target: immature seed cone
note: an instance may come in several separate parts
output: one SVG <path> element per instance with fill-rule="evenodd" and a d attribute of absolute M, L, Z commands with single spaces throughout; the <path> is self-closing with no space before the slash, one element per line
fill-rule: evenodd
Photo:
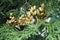
<path fill-rule="evenodd" d="M 45 7 L 44 3 L 42 3 L 41 6 L 43 9 Z"/>
<path fill-rule="evenodd" d="M 14 13 L 10 13 L 10 16 L 14 15 L 12 14 Z"/>
<path fill-rule="evenodd" d="M 44 15 L 44 13 L 40 13 L 40 15 Z"/>
<path fill-rule="evenodd" d="M 15 27 L 16 28 L 20 30 L 20 28 L 19 24 L 16 24 Z"/>
<path fill-rule="evenodd" d="M 39 11 L 42 12 L 44 11 L 44 8 L 40 7 L 39 6 Z"/>
<path fill-rule="evenodd" d="M 28 17 L 32 15 L 31 14 L 29 11 L 27 15 Z"/>
<path fill-rule="evenodd" d="M 26 24 L 30 24 L 30 18 L 26 17 L 26 22 L 25 20 Z"/>
<path fill-rule="evenodd" d="M 8 25 L 12 24 L 11 23 L 11 20 L 7 20 L 6 23 Z"/>
<path fill-rule="evenodd" d="M 22 18 L 26 15 L 22 14 L 21 17 Z"/>
<path fill-rule="evenodd" d="M 35 4 L 33 7 L 34 11 L 36 8 Z"/>
<path fill-rule="evenodd" d="M 39 10 L 37 8 L 36 12 L 37 10 L 37 15 L 40 14 Z"/>
<path fill-rule="evenodd" d="M 32 14 L 34 17 L 37 13 L 37 12 L 36 9 Z"/>

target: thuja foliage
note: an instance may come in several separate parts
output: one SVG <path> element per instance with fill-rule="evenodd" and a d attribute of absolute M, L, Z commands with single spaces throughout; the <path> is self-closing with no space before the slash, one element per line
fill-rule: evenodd
<path fill-rule="evenodd" d="M 15 0 L 17 1 L 13 0 L 0 0 L 0 40 L 60 40 L 60 1 L 58 0 L 27 0 L 27 4 L 26 2 L 25 4 L 26 0 Z M 16 29 L 13 25 L 7 25 L 4 23 L 8 20 L 6 19 L 9 19 L 9 13 L 12 13 L 13 12 L 15 17 L 17 18 L 21 15 L 23 15 L 20 13 L 26 13 L 31 6 L 36 5 L 38 9 L 38 7 L 42 4 L 40 3 L 44 3 L 45 5 L 45 9 L 47 10 L 45 10 L 48 14 L 50 16 L 47 16 L 51 18 L 50 22 L 46 23 L 46 22 L 42 20 L 37 22 L 36 24 L 30 24 L 32 25 L 28 24 L 23 30 L 20 31 Z M 42 30 L 45 28 L 45 29 L 43 32 Z M 22 28 L 23 28 L 23 27 L 22 26 Z M 42 36 L 42 34 L 43 34 L 43 35 Z"/>

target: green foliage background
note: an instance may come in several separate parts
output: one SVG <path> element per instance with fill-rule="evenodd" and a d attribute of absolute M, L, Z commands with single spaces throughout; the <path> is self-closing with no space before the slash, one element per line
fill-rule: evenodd
<path fill-rule="evenodd" d="M 22 14 L 20 13 L 26 13 L 27 9 L 31 6 L 29 5 L 37 5 L 35 6 L 39 7 L 41 3 L 45 3 L 45 8 L 46 6 L 45 10 L 46 9 L 45 11 L 47 11 L 48 15 L 51 16 L 52 19 L 51 20 L 49 23 L 45 23 L 44 21 L 40 21 L 35 24 L 25 26 L 27 27 L 23 29 L 25 30 L 19 31 L 12 26 L 9 26 L 4 23 L 1 25 L 0 26 L 0 40 L 56 40 L 60 40 L 60 18 L 57 18 L 55 22 L 54 21 L 55 16 L 59 14 L 60 14 L 60 1 L 56 0 L 28 0 L 28 2 L 29 3 L 25 4 L 25 0 L 18 0 L 18 2 L 16 2 L 18 6 L 15 6 L 15 8 L 10 10 L 9 8 L 9 11 L 5 12 L 4 9 L 6 5 L 7 7 L 10 3 L 10 5 L 15 5 L 14 1 L 15 3 L 15 0 L 0 0 L 0 7 L 1 5 L 0 10 L 0 18 L 3 18 L 1 19 L 8 17 L 10 12 L 13 12 L 15 17 L 19 18 L 18 17 Z M 47 31 L 48 29 L 48 33 L 46 32 L 45 34 L 48 36 L 44 37 L 39 37 L 42 36 L 38 34 L 38 33 L 41 28 L 40 28 L 42 23 L 43 25 L 44 23 L 46 30 L 43 31 Z M 21 8 L 24 8 L 24 10 L 19 9 Z M 3 21 L 0 21 L 0 25 L 2 22 Z M 5 18 L 4 20 L 6 20 Z M 6 4 L 5 5 L 5 3 L 6 3 Z M 6 10 L 7 10 L 7 9 L 6 8 Z M 58 9 L 59 9 L 59 10 L 58 11 Z M 2 10 L 3 10 L 3 11 L 2 12 Z M 39 35 L 39 36 L 38 37 L 38 35 Z M 42 38 L 43 38 L 44 39 L 42 39 Z"/>

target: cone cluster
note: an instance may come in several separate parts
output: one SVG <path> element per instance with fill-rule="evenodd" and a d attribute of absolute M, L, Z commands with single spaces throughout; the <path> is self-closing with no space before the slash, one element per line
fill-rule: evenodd
<path fill-rule="evenodd" d="M 46 19 L 47 15 L 47 13 L 45 11 L 45 6 L 43 2 L 39 8 L 35 7 L 37 6 L 32 6 L 27 13 L 27 16 L 24 15 L 26 14 L 22 14 L 18 19 L 13 16 L 13 12 L 12 14 L 11 12 L 9 18 L 12 20 L 7 20 L 6 23 L 7 25 L 11 25 L 11 24 L 15 26 L 15 27 L 19 27 L 21 25 L 33 24 L 37 22 L 38 20 L 37 19 L 41 20 L 42 18 L 42 20 L 45 19 Z"/>

